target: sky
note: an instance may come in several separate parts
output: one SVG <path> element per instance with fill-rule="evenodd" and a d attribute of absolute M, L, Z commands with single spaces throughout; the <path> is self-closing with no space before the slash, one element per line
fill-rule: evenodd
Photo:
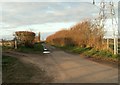
<path fill-rule="evenodd" d="M 46 0 L 43 2 L 42 2 L 43 0 L 1 0 L 0 5 L 0 39 L 13 39 L 15 31 L 32 31 L 36 33 L 41 32 L 42 39 L 44 39 L 49 35 L 59 30 L 63 29 L 67 29 L 79 22 L 80 22 L 85 19 L 92 19 L 98 16 L 99 10 L 99 2 L 102 0 L 97 0 L 96 5 L 94 5 L 92 4 L 92 0 L 91 1 L 90 3 L 90 0 L 75 0 L 77 1 L 71 0 L 50 0 Z M 106 36 L 111 36 L 111 31 L 112 31 L 110 23 L 110 18 L 109 20 L 108 18 L 106 27 L 109 32 L 106 33 Z M 118 16 L 117 11 L 118 11 L 118 7 L 117 4 L 118 0 L 114 0 L 115 4 L 116 16 Z M 107 0 L 108 3 L 111 0 Z"/>

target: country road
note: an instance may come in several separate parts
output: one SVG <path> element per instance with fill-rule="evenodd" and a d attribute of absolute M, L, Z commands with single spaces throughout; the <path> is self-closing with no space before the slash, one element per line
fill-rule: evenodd
<path fill-rule="evenodd" d="M 84 58 L 80 57 L 80 55 L 67 53 L 63 51 L 49 45 L 46 45 L 44 44 L 45 47 L 50 50 L 51 53 L 47 54 L 29 54 L 16 52 L 12 52 L 4 53 L 5 55 L 9 55 L 14 56 L 21 60 L 22 62 L 34 64 L 36 67 L 45 69 L 50 76 L 54 76 L 54 83 L 118 83 L 118 69 L 110 66 L 105 65 L 92 61 L 88 60 Z"/>

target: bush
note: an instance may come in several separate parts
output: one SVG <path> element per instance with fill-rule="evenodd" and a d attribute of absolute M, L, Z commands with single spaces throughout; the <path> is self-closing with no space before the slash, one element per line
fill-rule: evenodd
<path fill-rule="evenodd" d="M 37 51 L 43 51 L 43 46 L 42 45 L 38 43 L 39 44 L 35 44 L 34 47 L 34 49 L 32 50 Z"/>

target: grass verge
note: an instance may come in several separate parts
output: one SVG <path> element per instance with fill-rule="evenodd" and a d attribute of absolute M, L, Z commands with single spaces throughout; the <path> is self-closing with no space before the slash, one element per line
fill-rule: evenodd
<path fill-rule="evenodd" d="M 94 58 L 106 60 L 114 62 L 118 62 L 119 58 L 120 60 L 120 55 L 115 55 L 108 51 L 100 50 L 95 50 L 94 48 L 86 47 L 86 48 L 71 46 L 56 46 L 66 51 L 74 53 L 81 54 L 85 56 L 90 58 Z"/>
<path fill-rule="evenodd" d="M 31 47 L 20 46 L 16 49 L 13 48 L 15 47 L 12 47 L 2 46 L 2 51 L 16 51 L 26 53 L 41 53 L 39 54 L 43 53 L 43 47 L 41 43 L 37 43 L 35 44 Z"/>
<path fill-rule="evenodd" d="M 41 43 L 37 43 L 36 45 L 35 43 L 33 47 L 27 47 L 23 46 L 19 47 L 16 51 L 27 53 L 42 53 L 43 51 L 43 45 L 42 47 Z"/>
<path fill-rule="evenodd" d="M 52 81 L 52 77 L 49 77 L 47 74 L 46 76 L 46 71 L 42 70 L 43 69 L 38 68 L 31 64 L 22 63 L 21 61 L 14 57 L 6 56 L 3 55 L 2 58 L 2 77 L 3 83 L 39 83 L 50 82 Z"/>

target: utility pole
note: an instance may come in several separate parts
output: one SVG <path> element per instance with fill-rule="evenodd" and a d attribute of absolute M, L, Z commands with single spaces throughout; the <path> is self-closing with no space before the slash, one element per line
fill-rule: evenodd
<path fill-rule="evenodd" d="M 93 0 L 93 5 L 95 5 L 95 0 Z"/>
<path fill-rule="evenodd" d="M 100 10 L 98 16 L 99 14 L 98 18 L 95 19 L 95 22 L 98 27 L 104 28 L 105 21 L 107 17 L 106 14 L 105 10 L 106 12 L 106 5 L 104 1 L 105 0 L 102 0 L 100 3 Z M 93 0 L 93 5 L 95 5 L 95 0 Z"/>
<path fill-rule="evenodd" d="M 114 54 L 117 54 L 118 53 L 118 37 L 115 30 L 115 27 L 114 28 L 115 24 L 117 24 L 116 18 L 115 17 L 114 3 L 112 2 L 109 3 L 110 6 L 110 16 L 111 16 L 111 20 L 112 20 L 113 38 L 114 39 Z M 114 20 L 115 20 L 115 21 Z M 114 23 L 115 22 L 115 23 Z M 116 28 L 117 28 L 117 27 Z"/>
<path fill-rule="evenodd" d="M 14 37 L 15 35 L 14 41 L 15 45 L 15 49 L 17 49 L 17 41 L 16 34 L 13 34 Z"/>
<path fill-rule="evenodd" d="M 111 1 L 109 4 L 110 7 L 108 8 L 110 9 L 109 12 L 108 9 L 106 9 L 106 5 L 104 1 L 105 0 L 101 0 L 100 7 L 99 18 L 97 19 L 96 20 L 98 24 L 98 26 L 102 27 L 103 29 L 104 27 L 106 18 L 107 19 L 111 19 L 112 22 L 111 23 L 113 31 L 113 37 L 114 43 L 114 47 L 113 51 L 114 49 L 113 53 L 116 54 L 118 53 L 118 33 L 116 33 L 115 28 L 115 23 L 117 25 L 116 17 L 115 16 L 114 3 Z M 109 39 L 107 39 L 107 50 L 109 47 Z M 93 5 L 95 5 L 95 0 L 93 0 Z M 110 13 L 107 15 L 106 16 L 107 13 L 108 12 Z M 117 28 L 117 27 L 116 26 L 116 28 Z"/>
<path fill-rule="evenodd" d="M 99 23 L 102 28 L 104 28 L 105 24 L 105 21 L 107 17 L 106 16 L 106 11 L 105 13 L 106 6 L 104 0 L 102 0 L 100 4 L 100 8 L 99 17 Z"/>
<path fill-rule="evenodd" d="M 109 48 L 109 38 L 107 38 L 107 51 Z"/>
<path fill-rule="evenodd" d="M 17 39 L 15 37 L 15 49 L 17 49 Z"/>

